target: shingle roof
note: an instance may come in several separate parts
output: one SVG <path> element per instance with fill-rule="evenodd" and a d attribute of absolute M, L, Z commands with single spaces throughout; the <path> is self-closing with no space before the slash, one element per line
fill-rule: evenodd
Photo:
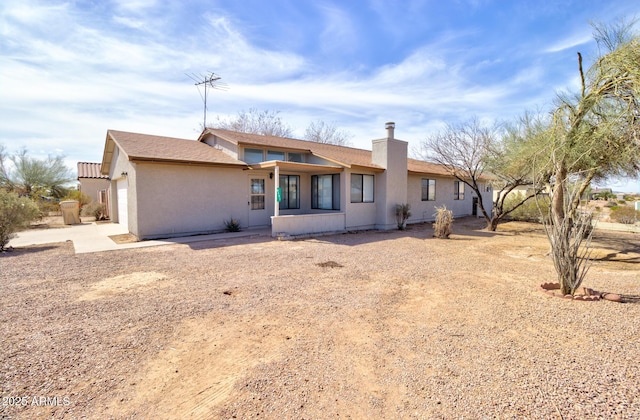
<path fill-rule="evenodd" d="M 380 166 L 372 163 L 372 152 L 368 150 L 296 139 L 236 132 L 227 130 L 209 128 L 205 130 L 197 141 L 176 138 L 108 130 L 106 143 L 102 164 L 104 168 L 109 168 L 113 151 L 113 142 L 117 143 L 130 160 L 222 165 L 247 166 L 244 162 L 240 161 L 221 151 L 200 141 L 209 134 L 214 135 L 236 144 L 281 148 L 309 153 L 347 167 L 357 166 L 375 169 L 384 169 Z M 408 171 L 415 173 L 451 176 L 444 167 L 440 165 L 414 159 L 408 159 Z"/>
<path fill-rule="evenodd" d="M 101 172 L 101 163 L 83 162 L 78 162 L 77 165 L 78 178 L 90 178 L 105 179 L 109 179 L 108 175 L 103 175 Z"/>
<path fill-rule="evenodd" d="M 410 172 L 426 174 L 430 174 L 447 176 L 451 176 L 444 166 L 437 164 L 419 160 L 408 158 L 408 171 Z"/>
<path fill-rule="evenodd" d="M 243 133 L 219 129 L 206 129 L 200 137 L 201 140 L 208 134 L 212 134 L 237 144 L 263 146 L 267 146 L 309 152 L 315 155 L 346 166 L 358 166 L 379 169 L 383 167 L 372 163 L 372 158 L 371 151 L 367 150 L 303 140 L 264 135 Z"/>
<path fill-rule="evenodd" d="M 107 142 L 114 141 L 127 156 L 129 160 L 183 163 L 192 163 L 222 165 L 246 166 L 246 164 L 213 147 L 197 141 L 184 139 L 126 132 L 111 130 L 107 131 Z M 102 162 L 112 159 L 107 155 L 109 147 L 105 147 L 105 155 Z"/>

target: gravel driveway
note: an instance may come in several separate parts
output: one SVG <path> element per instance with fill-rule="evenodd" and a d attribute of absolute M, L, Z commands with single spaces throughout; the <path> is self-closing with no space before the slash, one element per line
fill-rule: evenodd
<path fill-rule="evenodd" d="M 538 226 L 521 223 L 501 225 L 497 233 L 482 232 L 483 221 L 467 219 L 455 222 L 452 240 L 434 240 L 430 225 L 413 226 L 406 232 L 366 232 L 280 242 L 267 238 L 233 239 L 76 255 L 70 242 L 24 248 L 0 255 L 0 272 L 2 345 L 0 349 L 0 416 L 10 418 L 61 417 L 68 418 L 393 418 L 640 418 L 640 303 L 578 302 L 546 296 L 536 289 L 541 282 L 556 281 L 552 263 L 545 255 L 549 244 Z M 596 231 L 595 258 L 585 286 L 632 297 L 640 295 L 640 236 Z"/>

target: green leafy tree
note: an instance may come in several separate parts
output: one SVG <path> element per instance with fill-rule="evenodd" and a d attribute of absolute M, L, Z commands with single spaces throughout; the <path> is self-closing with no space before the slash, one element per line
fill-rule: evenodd
<path fill-rule="evenodd" d="M 26 148 L 9 157 L 5 152 L 5 148 L 0 145 L 0 186 L 7 190 L 16 192 L 20 195 L 25 195 L 34 198 L 45 196 L 59 199 L 67 193 L 66 185 L 75 180 L 71 171 L 65 164 L 62 156 L 48 156 L 45 160 L 29 157 Z"/>
<path fill-rule="evenodd" d="M 14 237 L 16 232 L 28 226 L 32 220 L 36 220 L 39 216 L 40 212 L 37 205 L 30 199 L 26 197 L 20 197 L 16 192 L 10 192 L 3 188 L 0 188 L 0 251 L 4 250 L 10 239 Z"/>
<path fill-rule="evenodd" d="M 578 52 L 578 67 L 581 84 L 581 91 L 574 95 L 559 95 L 557 106 L 553 112 L 546 146 L 542 151 L 546 161 L 538 175 L 538 181 L 551 184 L 551 221 L 546 227 L 551 246 L 553 260 L 563 294 L 574 294 L 587 273 L 585 245 L 581 245 L 586 231 L 584 226 L 591 223 L 591 217 L 581 206 L 581 197 L 592 181 L 604 179 L 610 176 L 636 176 L 640 169 L 640 64 L 640 38 L 631 35 L 631 25 L 611 27 L 594 24 L 594 34 L 600 53 L 586 73 L 583 69 L 582 55 Z"/>

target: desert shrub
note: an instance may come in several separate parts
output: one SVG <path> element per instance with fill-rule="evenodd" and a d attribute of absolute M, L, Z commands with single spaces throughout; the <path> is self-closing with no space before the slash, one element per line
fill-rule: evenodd
<path fill-rule="evenodd" d="M 404 230 L 406 226 L 406 222 L 411 215 L 410 208 L 410 204 L 406 203 L 407 204 L 396 204 L 395 211 L 398 229 L 400 230 Z"/>
<path fill-rule="evenodd" d="M 60 210 L 58 201 L 54 199 L 46 197 L 39 197 L 33 202 L 38 206 L 40 213 L 38 218 L 42 218 L 47 216 L 52 213 L 59 213 Z"/>
<path fill-rule="evenodd" d="M 451 233 L 452 233 L 453 215 L 452 211 L 446 209 L 446 205 L 442 207 L 436 207 L 435 222 L 433 225 L 434 229 L 434 237 L 442 239 L 448 239 Z"/>
<path fill-rule="evenodd" d="M 16 232 L 28 226 L 30 222 L 37 219 L 40 215 L 40 211 L 36 203 L 27 197 L 21 197 L 17 194 L 12 192 L 8 192 L 0 187 L 0 251 L 4 249 L 10 239 L 14 237 Z"/>
<path fill-rule="evenodd" d="M 233 218 L 224 221 L 225 229 L 228 232 L 239 232 L 241 229 L 240 222 L 237 220 Z"/>
<path fill-rule="evenodd" d="M 611 209 L 610 217 L 614 222 L 626 224 L 633 224 L 640 219 L 640 211 L 636 210 L 630 206 L 617 206 Z"/>
<path fill-rule="evenodd" d="M 594 199 L 597 200 L 608 200 L 613 198 L 614 200 L 616 197 L 616 195 L 610 192 L 601 192 L 603 193 L 598 193 L 593 196 Z"/>
<path fill-rule="evenodd" d="M 534 198 L 529 200 L 513 211 L 506 217 L 510 220 L 533 222 L 541 222 L 543 216 L 548 218 L 550 206 L 550 201 L 548 196 L 539 196 L 537 202 Z M 507 209 L 512 208 L 519 203 L 526 197 L 520 192 L 508 195 L 505 201 L 504 208 Z"/>
<path fill-rule="evenodd" d="M 105 211 L 106 213 L 106 207 L 104 203 L 92 202 L 85 205 L 81 208 L 81 216 L 86 217 L 93 217 L 97 220 L 105 220 L 106 218 Z"/>
<path fill-rule="evenodd" d="M 59 201 L 74 200 L 79 201 L 80 207 L 82 207 L 91 203 L 92 201 L 91 197 L 90 197 L 86 194 L 78 190 L 73 189 L 75 190 L 69 190 L 66 196 Z"/>

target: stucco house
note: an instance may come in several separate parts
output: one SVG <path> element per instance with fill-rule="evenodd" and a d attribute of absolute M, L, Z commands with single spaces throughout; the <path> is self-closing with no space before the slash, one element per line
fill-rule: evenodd
<path fill-rule="evenodd" d="M 105 214 L 108 218 L 110 211 L 109 205 L 110 189 L 111 183 L 108 174 L 102 174 L 101 163 L 87 162 L 77 162 L 77 179 L 79 182 L 78 190 L 87 195 L 92 201 L 105 204 Z"/>
<path fill-rule="evenodd" d="M 394 138 L 395 123 L 386 123 L 386 137 L 372 141 L 372 150 L 367 150 L 287 138 L 249 134 L 217 129 L 205 129 L 197 141 L 108 130 L 102 162 L 102 174 L 111 179 L 111 219 L 127 225 L 130 232 L 141 239 L 147 239 L 224 231 L 226 221 L 234 218 L 244 229 L 271 228 L 272 236 L 288 236 L 370 229 L 396 229 L 395 205 L 410 203 L 412 215 L 408 224 L 434 220 L 435 207 L 445 205 L 458 217 L 477 214 L 477 199 L 469 188 L 449 175 L 442 166 L 406 157 L 408 142 Z M 488 195 L 482 200 L 491 201 L 491 187 L 481 189 Z"/>

